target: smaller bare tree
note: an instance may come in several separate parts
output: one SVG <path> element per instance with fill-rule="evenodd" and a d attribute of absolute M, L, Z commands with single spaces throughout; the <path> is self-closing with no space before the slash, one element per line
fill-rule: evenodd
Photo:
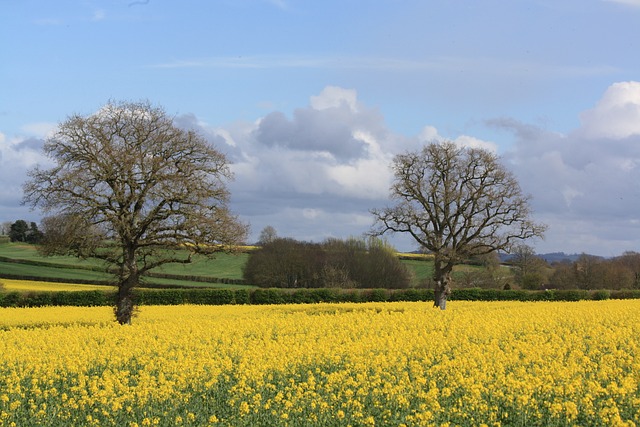
<path fill-rule="evenodd" d="M 512 252 L 514 256 L 510 259 L 510 263 L 515 269 L 514 273 L 515 279 L 519 286 L 525 289 L 539 289 L 544 283 L 547 278 L 546 268 L 548 267 L 546 261 L 536 255 L 534 249 L 530 246 L 523 244 L 515 246 Z"/>
<path fill-rule="evenodd" d="M 276 239 L 278 238 L 276 229 L 272 226 L 271 225 L 267 225 L 261 232 L 259 238 L 258 242 L 257 242 L 259 246 L 263 246 L 272 242 Z"/>
<path fill-rule="evenodd" d="M 378 235 L 388 232 L 408 233 L 424 249 L 434 254 L 435 306 L 445 310 L 449 293 L 453 266 L 466 258 L 498 251 L 508 252 L 516 241 L 543 235 L 545 226 L 536 224 L 530 220 L 529 198 L 523 194 L 515 177 L 500 162 L 497 156 L 484 149 L 460 147 L 451 142 L 429 144 L 419 151 L 396 156 L 392 164 L 395 179 L 391 188 L 391 198 L 398 202 L 395 206 L 372 210 L 377 225 L 372 232 Z"/>

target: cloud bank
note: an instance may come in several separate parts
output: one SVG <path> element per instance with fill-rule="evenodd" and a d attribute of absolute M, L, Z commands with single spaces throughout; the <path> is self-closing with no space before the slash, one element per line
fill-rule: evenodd
<path fill-rule="evenodd" d="M 640 148 L 640 82 L 624 82 L 611 85 L 594 107 L 581 113 L 581 127 L 565 135 L 506 119 L 489 120 L 486 124 L 507 130 L 515 136 L 515 145 L 505 156 L 526 191 L 533 195 L 533 205 L 539 218 L 550 226 L 546 241 L 540 247 L 578 253 L 585 252 L 606 255 L 615 255 L 627 250 L 640 250 Z"/>
<path fill-rule="evenodd" d="M 233 210 L 252 225 L 252 240 L 256 240 L 261 229 L 268 225 L 275 227 L 279 235 L 304 240 L 321 241 L 328 237 L 358 236 L 369 230 L 373 220 L 369 210 L 389 204 L 388 192 L 392 179 L 390 165 L 395 155 L 410 150 L 416 150 L 426 143 L 444 139 L 435 127 L 427 124 L 418 135 L 401 135 L 388 128 L 380 111 L 361 103 L 355 90 L 329 86 L 316 95 L 310 96 L 309 103 L 290 112 L 273 111 L 253 122 L 238 122 L 223 126 L 208 124 L 192 113 L 176 117 L 176 124 L 185 128 L 196 129 L 229 156 L 236 179 L 230 184 Z M 525 193 L 531 194 L 535 220 L 550 225 L 545 241 L 534 243 L 539 252 L 559 251 L 616 256 L 627 250 L 640 250 L 640 82 L 613 83 L 592 107 L 578 113 L 581 123 L 577 129 L 562 134 L 508 117 L 490 118 L 484 122 L 488 129 L 507 131 L 513 142 L 507 148 L 471 135 L 461 135 L 454 139 L 457 144 L 485 148 L 501 154 L 505 163 L 517 176 Z M 43 139 L 52 126 L 38 123 L 24 126 L 26 136 L 7 136 L 0 133 L 0 206 L 3 222 L 21 219 L 38 220 L 37 215 L 20 206 L 21 190 L 28 169 L 45 161 L 40 151 Z M 401 250 L 417 249 L 409 238 L 396 236 L 389 239 Z"/>

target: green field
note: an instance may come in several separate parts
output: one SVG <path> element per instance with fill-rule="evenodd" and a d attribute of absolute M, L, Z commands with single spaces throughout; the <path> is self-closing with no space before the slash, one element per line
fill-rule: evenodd
<path fill-rule="evenodd" d="M 83 260 L 70 256 L 42 257 L 33 245 L 17 243 L 0 243 L 0 276 L 30 276 L 35 278 L 69 280 L 80 280 L 101 282 L 113 280 L 113 276 L 106 273 L 104 263 L 95 259 Z M 152 273 L 176 276 L 168 278 L 149 277 L 144 280 L 150 285 L 201 287 L 217 287 L 232 288 L 245 287 L 246 285 L 223 283 L 230 279 L 237 280 L 242 278 L 242 269 L 249 256 L 247 253 L 230 254 L 220 253 L 213 259 L 202 256 L 195 256 L 191 264 L 168 264 L 153 270 Z M 401 259 L 414 273 L 413 286 L 419 286 L 424 283 L 433 275 L 433 262 L 428 258 Z M 483 272 L 483 267 L 467 265 L 460 265 L 454 271 L 454 278 L 460 278 L 465 274 Z M 506 267 L 503 274 L 511 274 Z"/>
<path fill-rule="evenodd" d="M 80 280 L 101 282 L 113 280 L 113 276 L 107 273 L 103 262 L 95 259 L 89 260 L 83 260 L 70 256 L 60 256 L 44 257 L 39 254 L 34 246 L 20 243 L 0 244 L 0 275 L 27 276 L 38 278 L 69 280 Z M 242 285 L 223 283 L 224 279 L 242 279 L 242 267 L 246 261 L 248 255 L 243 253 L 235 255 L 222 253 L 217 255 L 215 259 L 209 259 L 205 257 L 196 257 L 193 263 L 187 265 L 179 264 L 166 265 L 161 268 L 154 269 L 152 273 L 168 274 L 182 277 L 169 278 L 149 277 L 145 279 L 145 283 L 152 285 L 164 285 L 198 287 L 221 287 L 230 288 L 247 287 Z"/>

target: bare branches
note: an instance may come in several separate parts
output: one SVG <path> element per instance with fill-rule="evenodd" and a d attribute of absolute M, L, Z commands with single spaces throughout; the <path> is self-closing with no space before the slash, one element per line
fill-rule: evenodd
<path fill-rule="evenodd" d="M 64 217 L 82 218 L 88 225 L 99 225 L 121 248 L 121 255 L 109 257 L 123 271 L 121 279 L 129 284 L 136 283 L 136 276 L 162 263 L 184 261 L 170 254 L 167 249 L 191 249 L 206 253 L 219 251 L 221 246 L 230 247 L 244 241 L 248 228 L 228 211 L 229 194 L 226 183 L 232 176 L 226 157 L 196 133 L 177 128 L 162 109 L 142 103 L 109 103 L 93 115 L 84 117 L 75 115 L 60 124 L 57 133 L 45 143 L 44 152 L 56 163 L 52 169 L 35 168 L 30 173 L 30 179 L 24 186 L 24 202 Z"/>
<path fill-rule="evenodd" d="M 399 202 L 394 206 L 372 211 L 377 221 L 374 233 L 397 232 L 408 233 L 424 248 L 436 254 L 437 258 L 446 264 L 458 262 L 462 258 L 499 250 L 508 250 L 515 241 L 543 235 L 545 227 L 530 221 L 529 198 L 523 194 L 515 177 L 501 164 L 496 156 L 486 150 L 459 147 L 451 142 L 429 144 L 420 151 L 396 156 L 393 165 L 395 179 L 391 189 L 391 198 Z"/>

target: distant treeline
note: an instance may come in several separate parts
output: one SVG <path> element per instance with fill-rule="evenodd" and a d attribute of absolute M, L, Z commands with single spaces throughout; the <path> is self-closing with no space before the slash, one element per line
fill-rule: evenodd
<path fill-rule="evenodd" d="M 287 238 L 276 238 L 250 253 L 242 274 L 246 283 L 261 287 L 300 288 L 406 288 L 411 285 L 412 273 L 399 259 L 394 249 L 382 240 L 374 238 L 364 239 L 351 238 L 346 240 L 328 239 L 322 243 L 303 242 Z"/>

